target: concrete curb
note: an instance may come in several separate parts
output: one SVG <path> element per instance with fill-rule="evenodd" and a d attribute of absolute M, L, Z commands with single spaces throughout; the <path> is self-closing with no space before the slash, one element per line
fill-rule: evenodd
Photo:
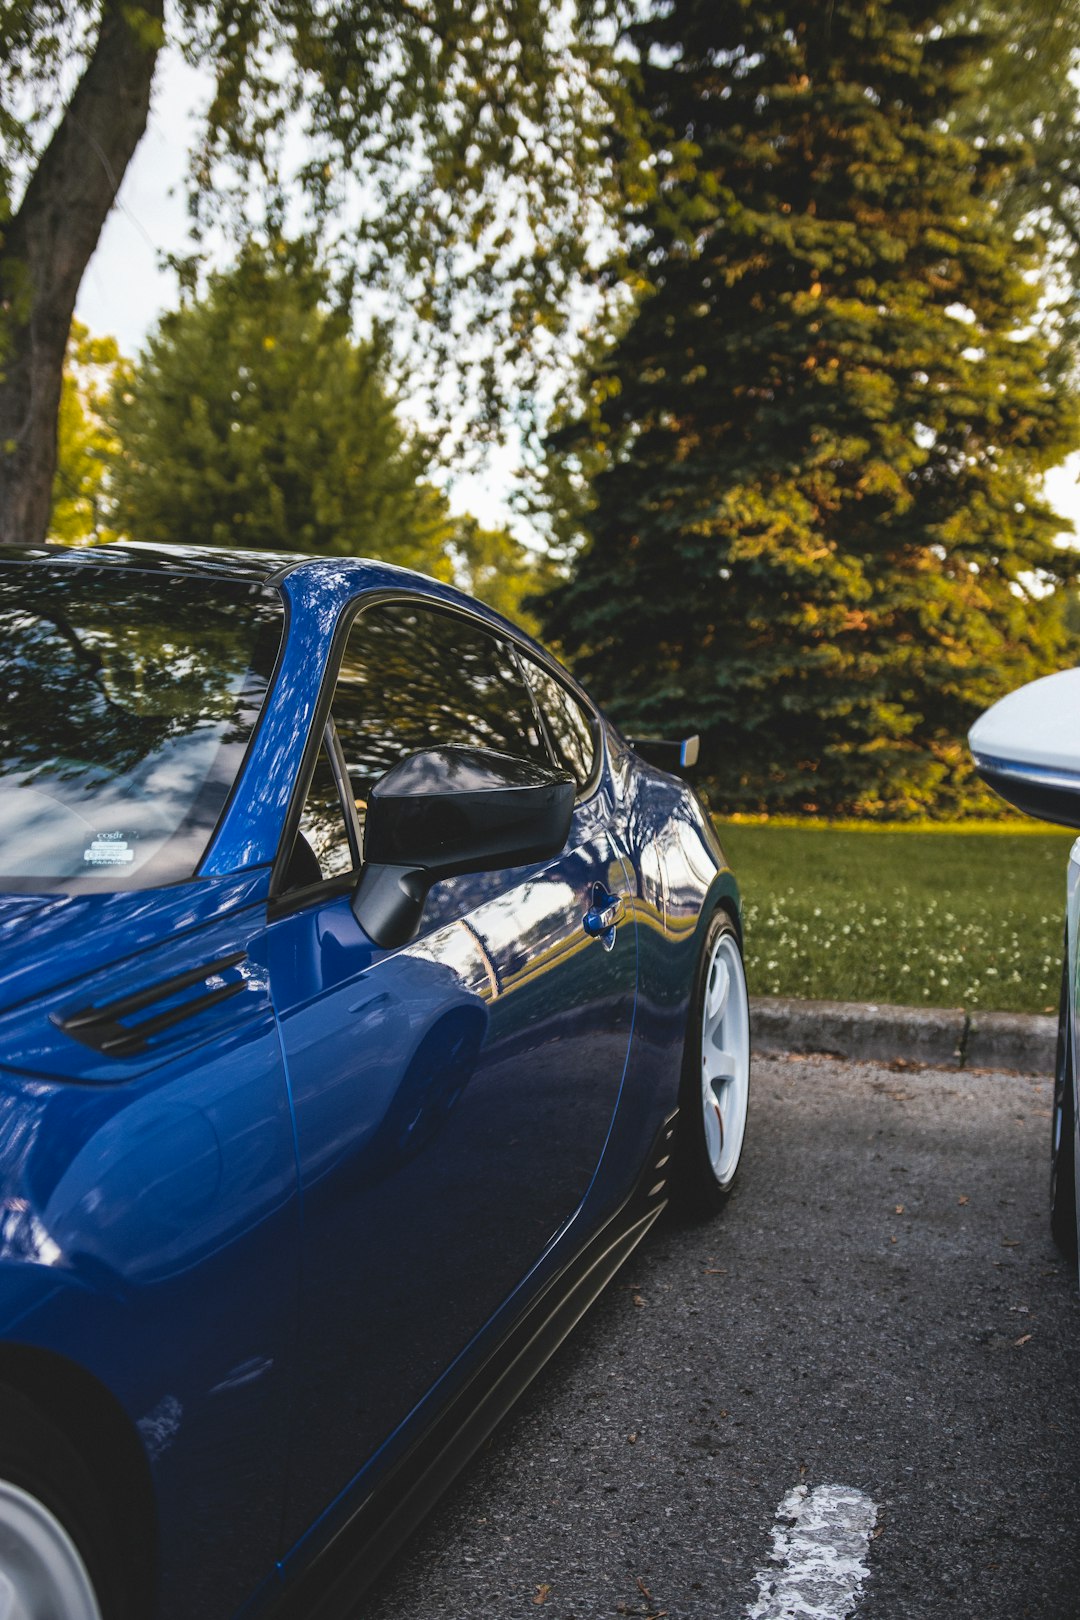
<path fill-rule="evenodd" d="M 849 1059 L 889 1062 L 898 1060 L 941 1067 L 999 1069 L 1032 1074 L 1054 1074 L 1057 1020 L 1047 1016 L 884 1005 L 801 1000 L 792 998 L 751 997 L 751 1029 L 754 1052 L 761 1055 L 785 1053 L 826 1054 Z"/>

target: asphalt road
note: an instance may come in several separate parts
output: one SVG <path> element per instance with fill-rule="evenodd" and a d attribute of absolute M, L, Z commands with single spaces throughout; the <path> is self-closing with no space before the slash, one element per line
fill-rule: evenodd
<path fill-rule="evenodd" d="M 896 1069 L 815 1059 L 758 1061 L 753 1078 L 751 1134 L 737 1189 L 722 1217 L 703 1228 L 657 1228 L 366 1599 L 359 1615 L 386 1620 L 598 1620 L 621 1616 L 700 1620 L 745 1616 L 754 1602 L 780 1500 L 797 1484 L 858 1487 L 877 1508 L 857 1620 L 1080 1620 L 1080 1311 L 1074 1279 L 1049 1240 L 1045 1212 L 1049 1083 L 1014 1076 Z"/>

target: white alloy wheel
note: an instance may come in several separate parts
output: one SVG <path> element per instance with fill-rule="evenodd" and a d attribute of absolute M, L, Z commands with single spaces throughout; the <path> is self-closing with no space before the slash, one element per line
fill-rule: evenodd
<path fill-rule="evenodd" d="M 0 1620 L 101 1620 L 101 1613 L 87 1569 L 75 1544 L 61 1522 L 37 1497 L 6 1481 L 0 1480 Z"/>
<path fill-rule="evenodd" d="M 701 1096 L 706 1152 L 718 1189 L 726 1189 L 734 1176 L 741 1154 L 746 1125 L 749 1091 L 749 1011 L 745 974 L 740 949 L 734 933 L 727 929 L 716 934 L 703 980 L 700 1050 Z"/>

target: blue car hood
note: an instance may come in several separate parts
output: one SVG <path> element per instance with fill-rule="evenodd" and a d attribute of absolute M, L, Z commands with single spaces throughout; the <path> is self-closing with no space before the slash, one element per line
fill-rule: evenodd
<path fill-rule="evenodd" d="M 265 900 L 269 878 L 268 870 L 261 868 L 223 878 L 199 880 L 167 888 L 132 892 L 71 895 L 11 893 L 0 894 L 0 1013 L 104 967 L 194 930 L 233 911 Z"/>

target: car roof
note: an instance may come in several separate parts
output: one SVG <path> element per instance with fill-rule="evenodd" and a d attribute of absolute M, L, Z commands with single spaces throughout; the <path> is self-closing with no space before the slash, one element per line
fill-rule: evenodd
<path fill-rule="evenodd" d="M 371 590 L 389 589 L 421 594 L 447 610 L 463 610 L 487 623 L 491 630 L 511 637 L 550 665 L 553 656 L 518 625 L 487 604 L 455 586 L 412 569 L 371 557 L 193 545 L 189 546 L 128 541 L 105 542 L 76 545 L 50 541 L 38 547 L 0 547 L 0 563 L 34 564 L 65 569 L 102 568 L 222 580 L 276 587 L 291 576 L 288 594 L 314 592 L 325 600 L 339 600 Z M 564 680 L 569 673 L 556 664 Z"/>
<path fill-rule="evenodd" d="M 535 648 L 543 657 L 550 657 L 524 630 L 480 600 L 437 578 L 373 557 L 205 546 L 122 541 L 74 545 L 51 541 L 37 547 L 0 547 L 0 562 L 64 569 L 101 568 L 278 586 L 290 577 L 300 591 L 329 592 L 332 597 L 356 596 L 366 590 L 389 588 L 422 593 L 449 609 L 464 609 L 488 622 L 489 626 Z"/>
<path fill-rule="evenodd" d="M 278 580 L 298 565 L 320 560 L 310 554 L 265 550 L 229 549 L 197 545 L 186 546 L 137 542 L 115 542 L 73 546 L 50 542 L 39 547 L 5 548 L 0 552 L 0 560 L 75 567 L 95 566 L 126 568 L 144 572 L 157 572 L 262 583 Z"/>

